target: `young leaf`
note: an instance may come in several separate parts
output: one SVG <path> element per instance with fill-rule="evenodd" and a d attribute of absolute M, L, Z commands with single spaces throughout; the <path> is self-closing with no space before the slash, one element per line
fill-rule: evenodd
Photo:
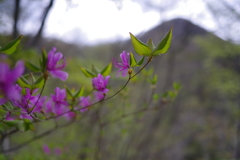
<path fill-rule="evenodd" d="M 92 72 L 96 74 L 100 73 L 100 71 L 96 66 L 92 65 Z"/>
<path fill-rule="evenodd" d="M 130 32 L 131 41 L 134 49 L 136 53 L 142 56 L 142 55 L 149 56 L 150 56 L 152 52 L 149 46 L 148 46 L 144 43 L 138 39 L 131 33 Z"/>
<path fill-rule="evenodd" d="M 144 56 L 137 62 L 137 66 L 139 66 L 144 62 L 145 56 Z"/>
<path fill-rule="evenodd" d="M 35 72 L 37 72 L 41 71 L 41 68 L 34 64 L 30 62 L 26 61 L 25 64 L 29 69 Z"/>
<path fill-rule="evenodd" d="M 132 52 L 130 52 L 130 66 L 132 67 L 136 66 L 137 63 L 135 58 Z"/>
<path fill-rule="evenodd" d="M 173 26 L 166 35 L 160 42 L 154 50 L 152 55 L 155 56 L 159 54 L 161 54 L 166 53 L 169 48 L 170 48 L 172 38 L 172 34 Z"/>
<path fill-rule="evenodd" d="M 3 121 L 3 123 L 10 127 L 17 126 L 19 122 L 18 120 L 9 120 L 11 121 L 5 120 L 7 121 Z"/>
<path fill-rule="evenodd" d="M 27 87 L 25 88 L 31 88 L 30 82 L 22 76 L 17 80 L 17 84 L 18 84 L 23 88 Z"/>
<path fill-rule="evenodd" d="M 151 49 L 152 50 L 156 49 L 155 48 L 155 46 L 151 38 L 147 41 L 147 44 Z"/>
<path fill-rule="evenodd" d="M 41 76 L 34 82 L 33 87 L 34 88 L 42 88 L 44 84 L 44 80 L 43 76 Z"/>
<path fill-rule="evenodd" d="M 109 63 L 100 73 L 104 76 L 108 76 L 110 74 L 112 67 L 112 63 Z"/>
<path fill-rule="evenodd" d="M 41 67 L 42 65 L 42 70 L 45 71 L 47 66 L 47 53 L 45 49 L 43 47 L 42 52 L 42 62 L 41 60 L 42 64 Z"/>
<path fill-rule="evenodd" d="M 67 86 L 65 86 L 67 93 L 70 97 L 74 97 L 74 96 L 71 91 Z"/>
<path fill-rule="evenodd" d="M 21 35 L 20 37 L 12 41 L 1 48 L 0 47 L 0 52 L 2 52 L 6 54 L 11 54 L 15 51 L 17 47 L 20 42 L 20 41 L 23 36 Z"/>
<path fill-rule="evenodd" d="M 97 75 L 92 72 L 82 67 L 81 68 L 82 71 L 86 77 L 92 77 L 90 78 L 97 77 L 95 76 Z"/>
<path fill-rule="evenodd" d="M 75 93 L 74 95 L 75 99 L 76 97 L 80 97 L 83 96 L 84 92 L 84 86 L 82 86 L 81 89 L 77 90 L 79 91 Z"/>

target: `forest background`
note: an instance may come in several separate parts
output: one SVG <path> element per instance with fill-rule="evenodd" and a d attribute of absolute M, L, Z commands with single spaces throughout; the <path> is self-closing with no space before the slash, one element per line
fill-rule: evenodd
<path fill-rule="evenodd" d="M 174 26 L 172 44 L 170 50 L 159 58 L 154 59 L 150 65 L 124 90 L 116 97 L 95 107 L 85 118 L 77 123 L 68 125 L 46 135 L 10 152 L 1 154 L 1 159 L 108 159 L 133 159 L 144 160 L 148 159 L 181 160 L 198 160 L 202 159 L 215 160 L 240 159 L 240 48 L 239 44 L 240 14 L 240 5 L 237 0 L 201 0 L 205 7 L 196 14 L 192 9 L 189 17 L 183 16 L 181 12 L 186 13 L 184 6 L 189 5 L 190 1 L 179 0 L 177 1 L 171 0 L 167 2 L 145 0 L 135 1 L 130 2 L 139 4 L 143 11 L 153 11 L 158 12 L 161 18 L 155 26 L 144 31 L 136 28 L 138 32 L 137 37 L 145 43 L 150 36 L 155 43 L 160 40 L 172 26 Z M 102 68 L 112 61 L 112 57 L 117 57 L 124 49 L 128 52 L 133 51 L 130 38 L 110 39 L 91 42 L 85 41 L 84 34 L 74 40 L 65 39 L 66 34 L 61 36 L 49 36 L 46 27 L 52 24 L 47 20 L 56 4 L 56 0 L 41 0 L 37 1 L 21 0 L 0 0 L 0 34 L 0 45 L 4 44 L 23 34 L 24 36 L 15 54 L 9 56 L 12 61 L 20 59 L 36 62 L 36 56 L 40 55 L 42 47 L 49 51 L 54 45 L 67 59 L 66 71 L 70 74 L 68 80 L 64 83 L 56 79 L 51 79 L 43 93 L 45 95 L 53 92 L 56 86 L 63 88 L 65 84 L 71 88 L 77 88 L 82 85 L 87 86 L 85 91 L 91 91 L 91 80 L 85 77 L 81 71 L 81 67 L 91 68 L 93 64 Z M 6 150 L 19 145 L 50 128 L 55 122 L 43 122 L 37 126 L 39 132 L 31 130 L 20 132 L 1 142 L 1 149 Z M 182 87 L 177 96 L 173 95 L 167 103 L 156 109 L 150 109 L 134 114 L 130 114 L 147 106 L 155 106 L 164 100 L 164 93 L 171 90 L 174 82 L 180 82 Z M 111 86 L 118 87 L 124 84 L 125 78 L 116 77 L 116 72 L 111 72 Z M 214 25 L 212 30 L 203 25 L 199 26 L 195 21 L 202 21 L 205 11 L 211 15 L 211 19 L 205 22 Z M 125 0 L 111 0 L 120 13 L 125 6 Z M 154 74 L 158 75 L 158 81 L 154 87 L 148 80 Z M 68 10 L 74 9 L 76 1 L 65 0 Z M 179 4 L 183 6 L 175 16 L 168 15 L 174 8 L 178 8 Z M 49 154 L 45 153 L 43 149 L 47 145 L 53 151 Z M 103 32 L 96 23 L 94 32 Z M 64 124 L 65 119 L 58 119 L 58 124 Z M 78 27 L 72 33 L 82 33 Z M 133 19 L 131 23 L 137 23 L 137 19 Z M 37 13 L 34 18 L 32 13 Z M 77 16 L 87 16 L 89 14 Z M 129 25 L 124 23 L 125 27 Z M 124 34 L 128 35 L 129 31 Z M 110 22 L 106 26 L 114 22 Z M 106 122 L 103 126 L 102 122 Z"/>

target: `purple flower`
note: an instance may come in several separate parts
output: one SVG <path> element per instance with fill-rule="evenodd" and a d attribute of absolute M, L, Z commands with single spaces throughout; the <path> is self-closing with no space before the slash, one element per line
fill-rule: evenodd
<path fill-rule="evenodd" d="M 54 108 L 53 112 L 58 115 L 64 113 L 66 111 L 68 104 L 66 100 L 65 101 L 66 95 L 66 90 L 64 89 L 61 90 L 60 88 L 56 87 L 55 91 L 55 95 L 51 94 L 51 99 L 54 104 Z"/>
<path fill-rule="evenodd" d="M 60 156 L 62 152 L 60 148 L 55 148 L 54 151 L 55 154 L 59 156 L 59 154 Z"/>
<path fill-rule="evenodd" d="M 43 145 L 43 150 L 45 154 L 49 155 L 51 152 L 51 151 L 48 145 Z"/>
<path fill-rule="evenodd" d="M 113 58 L 112 60 L 112 64 L 113 62 L 114 66 L 120 68 L 120 70 L 118 72 L 117 77 L 118 77 L 120 72 L 122 71 L 122 76 L 125 77 L 127 75 L 128 71 L 129 67 L 130 69 L 130 63 L 129 65 L 130 59 L 129 61 L 130 55 L 130 53 L 128 53 L 125 51 L 123 51 L 120 55 L 120 57 L 122 61 L 123 62 L 118 62 L 116 58 Z"/>
<path fill-rule="evenodd" d="M 18 100 L 21 98 L 21 94 L 16 90 L 14 85 L 15 85 L 16 80 L 23 74 L 24 70 L 24 64 L 22 61 L 18 61 L 15 68 L 11 70 L 10 70 L 9 66 L 5 63 L 0 63 L 0 95 L 4 96 L 1 98 L 0 99 L 0 105 L 4 104 L 5 103 L 9 100 Z"/>
<path fill-rule="evenodd" d="M 104 96 L 105 97 L 103 93 L 101 92 L 96 91 L 95 93 L 94 91 L 95 97 L 95 99 L 98 101 L 102 100 L 103 98 L 104 100 Z"/>
<path fill-rule="evenodd" d="M 90 97 L 80 97 L 80 103 L 79 103 L 81 107 L 84 107 L 79 111 L 83 112 L 87 111 L 88 108 L 86 107 L 90 105 Z"/>
<path fill-rule="evenodd" d="M 108 81 L 110 77 L 111 76 L 106 76 L 105 80 L 104 77 L 100 74 L 98 74 L 98 76 L 93 78 L 92 81 L 93 88 L 97 90 L 98 91 L 103 92 L 101 93 L 106 93 L 110 90 L 106 88 L 107 86 Z"/>
<path fill-rule="evenodd" d="M 56 49 L 54 46 L 51 51 L 48 53 L 47 64 L 47 69 L 48 71 L 53 77 L 58 78 L 64 81 L 68 78 L 68 73 L 63 71 L 61 71 L 66 65 L 66 59 L 64 58 L 62 53 L 58 52 L 55 55 Z"/>

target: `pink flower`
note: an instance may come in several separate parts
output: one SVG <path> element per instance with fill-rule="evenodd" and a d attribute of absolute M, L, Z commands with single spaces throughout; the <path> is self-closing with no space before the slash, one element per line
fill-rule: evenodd
<path fill-rule="evenodd" d="M 24 64 L 22 61 L 18 61 L 15 68 L 11 70 L 10 69 L 8 65 L 9 64 L 4 63 L 0 63 L 0 97 L 3 97 L 1 98 L 0 99 L 0 105 L 4 104 L 5 103 L 9 100 L 20 100 L 21 96 L 20 93 L 16 90 L 15 85 L 16 80 L 23 74 L 24 70 Z"/>
<path fill-rule="evenodd" d="M 105 80 L 104 77 L 100 74 L 98 74 L 98 77 L 94 77 L 92 80 L 92 84 L 94 89 L 103 93 L 106 93 L 110 90 L 106 88 L 108 83 L 108 81 L 110 77 L 111 76 L 106 76 Z"/>
<path fill-rule="evenodd" d="M 130 53 L 128 53 L 125 51 L 123 51 L 120 55 L 120 57 L 122 61 L 123 62 L 118 62 L 116 58 L 113 58 L 112 60 L 112 64 L 113 62 L 114 66 L 120 68 L 118 72 L 117 77 L 118 77 L 120 72 L 122 71 L 122 76 L 125 77 L 127 75 L 128 71 L 129 67 L 130 69 L 130 63 L 129 65 L 130 59 L 129 61 L 130 57 Z"/>
<path fill-rule="evenodd" d="M 64 58 L 62 53 L 58 52 L 55 55 L 56 49 L 54 46 L 51 51 L 48 53 L 47 64 L 47 69 L 48 71 L 53 77 L 58 78 L 64 81 L 68 78 L 68 73 L 61 70 L 65 68 L 66 64 L 66 59 Z"/>

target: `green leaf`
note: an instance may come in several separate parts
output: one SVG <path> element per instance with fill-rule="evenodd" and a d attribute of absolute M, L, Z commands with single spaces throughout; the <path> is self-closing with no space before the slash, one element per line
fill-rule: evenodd
<path fill-rule="evenodd" d="M 132 52 L 130 52 L 130 66 L 132 67 L 136 66 L 137 63 L 135 58 Z"/>
<path fill-rule="evenodd" d="M 23 88 L 31 88 L 30 82 L 22 76 L 17 80 L 17 84 L 18 84 Z"/>
<path fill-rule="evenodd" d="M 18 43 L 19 45 L 21 38 L 24 36 L 21 35 L 20 37 L 12 41 L 1 48 L 0 47 L 0 52 L 2 52 L 6 54 L 11 54 L 17 49 Z"/>
<path fill-rule="evenodd" d="M 141 64 L 144 62 L 145 56 L 144 56 L 137 62 L 137 66 L 143 65 Z"/>
<path fill-rule="evenodd" d="M 173 87 L 176 91 L 177 90 L 181 89 L 182 86 L 181 85 L 179 82 L 175 82 L 173 83 Z"/>
<path fill-rule="evenodd" d="M 92 72 L 82 67 L 81 68 L 82 71 L 86 77 L 91 77 L 92 78 L 97 77 L 95 76 L 97 75 Z"/>
<path fill-rule="evenodd" d="M 74 96 L 71 91 L 67 86 L 65 86 L 67 93 L 69 96 L 74 97 Z"/>
<path fill-rule="evenodd" d="M 92 65 L 92 72 L 96 74 L 100 73 L 100 71 L 96 66 Z"/>
<path fill-rule="evenodd" d="M 33 87 L 34 88 L 42 88 L 44 84 L 44 78 L 45 77 L 41 76 L 34 82 Z"/>
<path fill-rule="evenodd" d="M 41 64 L 42 68 L 43 73 L 46 69 L 47 65 L 47 53 L 45 49 L 43 47 L 42 52 L 42 61 L 39 62 L 43 64 Z"/>
<path fill-rule="evenodd" d="M 155 56 L 159 54 L 162 54 L 167 52 L 170 47 L 172 38 L 172 34 L 173 26 L 166 35 L 160 42 L 154 50 L 152 55 Z"/>
<path fill-rule="evenodd" d="M 151 38 L 147 41 L 147 44 L 151 49 L 152 50 L 156 49 L 155 48 L 155 46 Z"/>
<path fill-rule="evenodd" d="M 75 99 L 77 97 L 79 97 L 83 96 L 84 92 L 84 86 L 82 86 L 81 89 L 78 90 L 74 95 Z"/>
<path fill-rule="evenodd" d="M 9 127 L 13 127 L 18 125 L 19 121 L 17 120 L 8 120 L 10 121 L 6 120 L 2 122 L 7 125 Z"/>
<path fill-rule="evenodd" d="M 37 72 L 41 71 L 41 68 L 34 64 L 30 62 L 26 61 L 25 64 L 29 69 L 35 72 Z"/>
<path fill-rule="evenodd" d="M 18 125 L 17 126 L 18 129 L 23 132 L 30 130 L 34 130 L 32 131 L 36 130 L 34 129 L 34 125 L 32 123 L 29 119 L 23 119 L 23 121 L 19 121 Z"/>
<path fill-rule="evenodd" d="M 112 67 L 112 63 L 109 63 L 100 73 L 104 76 L 108 76 L 110 74 Z"/>
<path fill-rule="evenodd" d="M 142 56 L 142 55 L 149 56 L 150 56 L 152 52 L 150 47 L 148 46 L 144 43 L 138 39 L 131 33 L 130 32 L 131 41 L 134 49 L 136 53 Z"/>

